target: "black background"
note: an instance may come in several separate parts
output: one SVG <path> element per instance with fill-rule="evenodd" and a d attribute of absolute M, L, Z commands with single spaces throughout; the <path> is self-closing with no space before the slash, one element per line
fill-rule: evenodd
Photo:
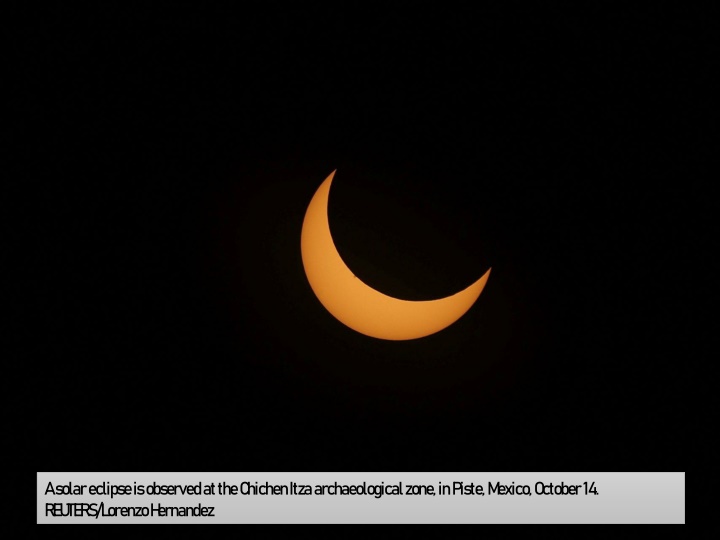
<path fill-rule="evenodd" d="M 38 234 L 35 293 L 44 322 L 26 346 L 37 363 L 38 443 L 43 450 L 36 470 L 157 471 L 442 471 L 687 470 L 689 374 L 670 342 L 689 324 L 677 307 L 683 241 L 678 215 L 687 210 L 673 178 L 679 156 L 685 161 L 700 145 L 692 109 L 678 110 L 677 102 L 692 102 L 682 48 L 694 27 L 670 13 L 655 19 L 610 11 L 570 12 L 559 9 L 448 11 L 414 7 L 413 12 L 266 6 L 266 12 L 76 14 L 18 33 L 15 52 L 32 54 L 22 77 L 31 98 L 26 114 L 34 141 L 28 147 L 42 171 L 29 204 L 41 217 L 31 225 Z M 492 267 L 489 283 L 473 308 L 454 325 L 435 335 L 409 342 L 386 342 L 356 334 L 329 315 L 315 298 L 303 274 L 299 247 L 301 220 L 315 189 L 336 168 L 328 215 L 339 252 L 360 279 L 388 294 L 414 300 L 442 297 L 462 289 Z"/>

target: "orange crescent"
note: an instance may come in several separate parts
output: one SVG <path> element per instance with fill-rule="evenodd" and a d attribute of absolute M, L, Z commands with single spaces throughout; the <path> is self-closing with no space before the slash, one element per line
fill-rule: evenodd
<path fill-rule="evenodd" d="M 407 301 L 388 296 L 374 289 L 356 277 L 343 261 L 334 244 L 330 230 L 327 212 L 330 188 L 335 172 L 334 170 L 316 191 L 307 209 L 303 223 L 301 237 L 301 251 L 304 268 L 309 284 L 322 305 L 336 318 L 347 326 L 365 335 L 386 340 L 409 340 L 431 335 L 451 325 L 469 310 L 481 294 L 489 277 L 490 268 L 482 277 L 462 291 L 444 298 L 426 301 Z"/>

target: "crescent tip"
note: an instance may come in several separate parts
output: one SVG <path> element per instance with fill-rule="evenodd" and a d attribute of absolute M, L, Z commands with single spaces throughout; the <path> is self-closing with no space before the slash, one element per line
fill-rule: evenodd
<path fill-rule="evenodd" d="M 321 185 L 327 185 L 329 189 L 329 187 L 332 183 L 332 181 L 337 170 L 338 169 L 335 169 L 328 175 Z"/>

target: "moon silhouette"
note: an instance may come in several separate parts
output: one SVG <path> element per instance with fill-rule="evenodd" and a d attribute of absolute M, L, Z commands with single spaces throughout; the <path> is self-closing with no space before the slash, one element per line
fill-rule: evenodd
<path fill-rule="evenodd" d="M 338 320 L 355 331 L 373 337 L 388 340 L 409 340 L 431 335 L 451 325 L 470 309 L 480 295 L 489 277 L 490 268 L 482 277 L 462 291 L 444 298 L 426 301 L 409 301 L 390 297 L 372 288 L 356 277 L 343 261 L 332 239 L 327 212 L 330 188 L 335 172 L 334 170 L 318 188 L 307 209 L 303 223 L 301 237 L 301 251 L 304 268 L 309 284 L 322 305 Z"/>

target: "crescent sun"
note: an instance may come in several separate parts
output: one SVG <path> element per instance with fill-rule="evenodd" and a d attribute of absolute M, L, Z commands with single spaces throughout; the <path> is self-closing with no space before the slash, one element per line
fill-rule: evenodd
<path fill-rule="evenodd" d="M 302 226 L 301 241 L 301 252 L 304 269 L 311 288 L 323 306 L 342 323 L 360 333 L 373 337 L 388 340 L 409 340 L 431 335 L 451 325 L 469 310 L 481 294 L 489 278 L 490 268 L 483 276 L 463 290 L 447 297 L 426 301 L 411 301 L 394 298 L 377 291 L 356 277 L 341 258 L 332 239 L 327 212 L 330 189 L 335 172 L 334 170 L 318 188 L 307 209 Z"/>

